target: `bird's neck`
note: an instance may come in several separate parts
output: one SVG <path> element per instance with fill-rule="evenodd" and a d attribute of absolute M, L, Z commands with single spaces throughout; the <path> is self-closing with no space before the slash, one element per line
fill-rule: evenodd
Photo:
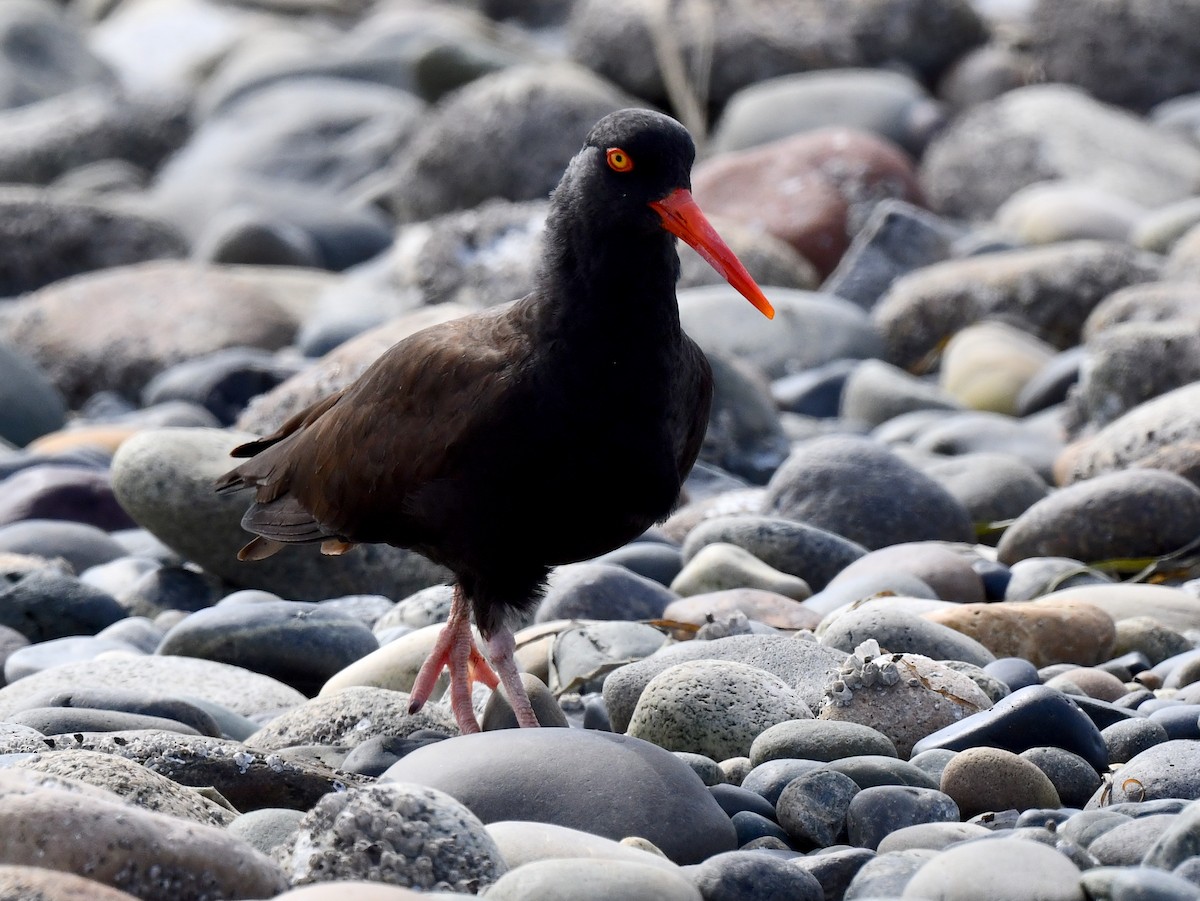
<path fill-rule="evenodd" d="M 593 347 L 607 339 L 638 344 L 644 340 L 667 343 L 681 335 L 675 285 L 679 275 L 679 262 L 672 235 L 661 229 L 638 230 L 598 228 L 595 221 L 577 221 L 567 212 L 552 211 L 539 274 L 539 292 L 544 299 L 543 326 L 554 338 L 569 340 L 577 335 Z"/>

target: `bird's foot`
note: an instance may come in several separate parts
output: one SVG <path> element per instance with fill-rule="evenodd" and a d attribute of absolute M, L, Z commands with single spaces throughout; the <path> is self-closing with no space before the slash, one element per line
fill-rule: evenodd
<path fill-rule="evenodd" d="M 536 727 L 540 725 L 534 712 L 519 671 L 514 660 L 515 641 L 512 632 L 506 627 L 502 627 L 487 640 L 489 655 L 520 727 Z"/>
<path fill-rule="evenodd" d="M 480 731 L 471 700 L 471 682 L 477 680 L 495 689 L 500 680 L 475 644 L 468 615 L 452 608 L 451 615 L 429 656 L 421 667 L 410 694 L 409 714 L 416 713 L 425 705 L 442 670 L 448 668 L 450 680 L 450 706 L 461 732 L 467 734 Z"/>

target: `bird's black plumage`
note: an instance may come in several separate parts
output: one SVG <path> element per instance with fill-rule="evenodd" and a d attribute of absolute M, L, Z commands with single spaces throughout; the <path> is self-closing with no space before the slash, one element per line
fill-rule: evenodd
<path fill-rule="evenodd" d="M 299 414 L 273 435 L 235 450 L 251 458 L 218 481 L 219 491 L 254 486 L 256 497 L 242 524 L 260 537 L 259 555 L 293 542 L 382 542 L 414 549 L 452 570 L 485 638 L 503 629 L 507 613 L 533 605 L 551 566 L 594 556 L 628 542 L 670 511 L 701 446 L 711 404 L 712 378 L 705 356 L 681 330 L 674 286 L 680 268 L 667 215 L 653 206 L 672 194 L 686 195 L 695 148 L 686 130 L 669 118 L 646 110 L 625 110 L 606 117 L 595 126 L 553 193 L 535 291 L 514 303 L 420 331 L 389 349 L 355 383 Z"/>

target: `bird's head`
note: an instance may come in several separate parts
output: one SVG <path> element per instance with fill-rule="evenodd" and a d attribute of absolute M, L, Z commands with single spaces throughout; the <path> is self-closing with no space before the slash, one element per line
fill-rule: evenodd
<path fill-rule="evenodd" d="M 586 189 L 587 204 L 596 208 L 595 215 L 605 215 L 626 228 L 662 228 L 688 243 L 722 276 L 768 318 L 774 318 L 774 309 L 737 257 L 716 232 L 690 194 L 690 174 L 696 151 L 690 134 L 681 124 L 664 114 L 642 109 L 626 109 L 607 115 L 591 129 L 583 150 L 571 164 Z"/>

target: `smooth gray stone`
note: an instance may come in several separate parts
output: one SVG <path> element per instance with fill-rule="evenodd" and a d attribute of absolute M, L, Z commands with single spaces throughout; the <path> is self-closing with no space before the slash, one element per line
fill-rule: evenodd
<path fill-rule="evenodd" d="M 904 890 L 905 898 L 939 898 L 948 901 L 977 901 L 981 885 L 988 885 L 987 896 L 995 901 L 1028 901 L 1031 897 L 1044 901 L 1084 901 L 1084 895 L 1079 883 L 1080 871 L 1067 857 L 1050 847 L 1034 842 L 1011 838 L 989 838 L 964 843 L 943 851 L 923 866 L 910 880 Z"/>
<path fill-rule="evenodd" d="M 924 864 L 935 857 L 938 852 L 928 849 L 912 849 L 893 852 L 879 855 L 865 864 L 851 881 L 844 896 L 845 901 L 873 901 L 877 899 L 898 899 L 913 876 Z"/>
<path fill-rule="evenodd" d="M 44 568 L 8 577 L 0 587 L 0 623 L 18 631 L 34 642 L 66 638 L 81 635 L 92 635 L 123 619 L 128 614 L 112 596 L 56 569 Z"/>
<path fill-rule="evenodd" d="M 187 735 L 200 735 L 197 731 L 181 722 L 156 716 L 91 708 L 45 707 L 34 707 L 8 715 L 6 722 L 29 726 L 48 736 L 79 732 L 116 732 L 134 730 L 155 730 L 175 732 Z"/>
<path fill-rule="evenodd" d="M 1033 763 L 1046 774 L 1055 788 L 1063 805 L 1067 807 L 1082 808 L 1102 782 L 1100 775 L 1091 764 L 1078 755 L 1057 747 L 1035 747 L 1021 752 L 1020 756 Z"/>
<path fill-rule="evenodd" d="M 646 863 L 613 860 L 553 859 L 527 863 L 501 877 L 488 891 L 488 896 L 495 901 L 607 901 L 619 898 L 623 901 L 702 901 L 702 894 L 686 877 Z"/>
<path fill-rule="evenodd" d="M 632 835 L 645 837 L 675 862 L 692 863 L 735 848 L 736 834 L 733 825 L 696 774 L 673 754 L 648 743 L 620 735 L 570 729 L 520 729 L 481 733 L 453 738 L 412 752 L 393 766 L 380 779 L 425 784 L 455 796 L 484 821 L 531 819 L 576 828 L 617 839 Z M 490 761 L 487 768 L 479 768 L 481 758 Z M 640 799 L 637 805 L 627 803 L 631 796 Z"/>
<path fill-rule="evenodd" d="M 780 517 L 753 515 L 718 516 L 701 522 L 689 532 L 682 548 L 684 563 L 688 561 L 706 545 L 712 543 L 727 543 L 739 546 L 774 568 L 806 580 L 814 591 L 820 591 L 844 568 L 867 552 L 862 546 L 825 530 L 803 523 Z"/>
<path fill-rule="evenodd" d="M 1200 804 L 1192 801 L 1175 819 L 1147 851 L 1140 863 L 1163 870 L 1173 870 L 1189 858 L 1200 856 Z"/>
<path fill-rule="evenodd" d="M 1083 873 L 1080 882 L 1090 901 L 1194 901 L 1197 896 L 1197 885 L 1181 876 L 1148 867 L 1097 867 Z"/>
<path fill-rule="evenodd" d="M 1119 825 L 1095 839 L 1088 845 L 1087 850 L 1102 864 L 1110 866 L 1135 866 L 1141 863 L 1146 856 L 1162 839 L 1165 833 L 1176 823 L 1178 816 L 1173 814 L 1155 814 L 1140 817 Z"/>
<path fill-rule="evenodd" d="M 65 521 L 38 519 L 11 523 L 0 527 L 0 551 L 41 556 L 48 559 L 63 558 L 79 573 L 92 566 L 125 556 L 125 549 L 103 531 L 95 526 Z"/>
<path fill-rule="evenodd" d="M 27 710 L 40 707 L 86 709 L 129 713 L 164 718 L 188 725 L 199 734 L 217 736 L 221 735 L 221 729 L 213 715 L 199 705 L 177 695 L 160 693 L 160 687 L 148 687 L 143 690 L 80 687 L 72 690 L 49 691 L 26 699 Z"/>
<path fill-rule="evenodd" d="M 852 800 L 847 811 L 847 825 L 849 844 L 876 850 L 887 835 L 909 826 L 937 822 L 957 823 L 960 819 L 959 807 L 949 796 L 936 789 L 890 785 L 864 788 Z"/>
<path fill-rule="evenodd" d="M 17 649 L 8 655 L 4 662 L 4 679 L 10 684 L 34 674 L 60 665 L 86 661 L 112 651 L 132 653 L 136 650 L 123 642 L 103 639 L 87 636 L 68 636 L 31 644 Z"/>
<path fill-rule="evenodd" d="M 852 880 L 863 867 L 876 857 L 875 853 L 865 848 L 848 848 L 836 847 L 827 849 L 819 849 L 805 856 L 793 858 L 791 864 L 812 874 L 821 885 L 826 899 L 837 899 L 843 897 Z"/>
<path fill-rule="evenodd" d="M 850 756 L 824 763 L 821 768 L 835 770 L 851 777 L 861 789 L 865 789 L 878 786 L 907 786 L 928 789 L 937 789 L 939 782 L 911 762 L 887 756 L 863 754 L 854 756 Z"/>
<path fill-rule="evenodd" d="M 813 770 L 825 768 L 825 761 L 791 758 L 780 758 L 759 764 L 750 771 L 742 782 L 742 787 L 760 795 L 773 805 L 777 802 L 779 795 L 792 780 Z"/>
<path fill-rule="evenodd" d="M 1146 802 L 1162 799 L 1175 799 L 1192 800 L 1200 798 L 1200 740 L 1179 739 L 1162 742 L 1136 755 L 1121 769 L 1119 778 L 1114 780 L 1105 800 L 1107 804 L 1114 805 L 1129 801 Z M 1102 806 L 1101 799 L 1106 789 L 1100 788 L 1087 803 L 1089 809 Z"/>
<path fill-rule="evenodd" d="M 777 817 L 780 824 L 800 847 L 828 847 L 845 834 L 848 808 L 861 790 L 848 776 L 828 770 L 815 770 L 793 779 L 783 790 L 776 803 Z"/>
<path fill-rule="evenodd" d="M 157 651 L 158 655 L 197 657 L 238 666 L 276 678 L 310 696 L 317 693 L 330 676 L 379 647 L 377 640 L 369 628 L 350 615 L 315 604 L 287 601 L 248 605 L 221 605 L 192 613 L 167 632 Z"/>
<path fill-rule="evenodd" d="M 768 514 L 793 519 L 827 530 L 872 549 L 898 543 L 918 540 L 974 541 L 974 531 L 965 508 L 940 485 L 877 441 L 855 436 L 830 436 L 805 442 L 790 455 L 769 481 L 763 511 Z"/>
<path fill-rule="evenodd" d="M 950 628 L 905 610 L 880 604 L 841 613 L 828 621 L 820 638 L 822 644 L 851 654 L 860 643 L 874 638 L 885 652 L 922 654 L 935 660 L 959 660 L 984 668 L 995 660 L 995 656 L 977 641 Z"/>
<path fill-rule="evenodd" d="M 880 855 L 896 852 L 923 849 L 940 851 L 951 845 L 970 839 L 984 837 L 991 834 L 988 829 L 971 823 L 955 822 L 925 822 L 903 827 L 889 833 L 880 840 L 877 850 Z"/>
<path fill-rule="evenodd" d="M 1146 717 L 1137 717 L 1116 722 L 1100 731 L 1108 752 L 1110 763 L 1126 763 L 1145 750 L 1170 739 L 1166 729 L 1159 723 Z"/>
<path fill-rule="evenodd" d="M 5 341 L 0 341 L 0 438 L 20 447 L 47 433 L 59 429 L 65 422 L 66 405 L 62 396 L 43 371 L 22 352 Z"/>
<path fill-rule="evenodd" d="M 825 901 L 824 888 L 815 876 L 792 863 L 760 852 L 746 851 L 736 851 L 716 855 L 697 865 L 690 867 L 685 871 L 706 901 Z"/>
<path fill-rule="evenodd" d="M 534 617 L 537 622 L 565 619 L 635 620 L 660 618 L 668 604 L 677 598 L 674 592 L 655 581 L 638 575 L 618 564 L 588 562 L 559 567 L 551 574 L 546 591 Z"/>
<path fill-rule="evenodd" d="M 792 720 L 776 724 L 763 731 L 754 741 L 749 756 L 756 766 L 768 760 L 783 758 L 813 759 L 831 762 L 860 755 L 897 756 L 894 745 L 886 735 L 868 726 L 853 722 L 814 719 L 810 720 Z"/>
<path fill-rule="evenodd" d="M 122 656 L 66 664 L 36 673 L 0 690 L 0 717 L 27 707 L 29 699 L 43 696 L 46 692 L 73 691 L 81 685 L 96 689 L 107 688 L 142 691 L 162 685 L 185 687 L 193 702 L 209 701 L 225 706 L 237 714 L 250 715 L 287 708 L 304 702 L 304 696 L 297 691 L 271 678 L 236 667 L 199 659 L 150 656 Z"/>

